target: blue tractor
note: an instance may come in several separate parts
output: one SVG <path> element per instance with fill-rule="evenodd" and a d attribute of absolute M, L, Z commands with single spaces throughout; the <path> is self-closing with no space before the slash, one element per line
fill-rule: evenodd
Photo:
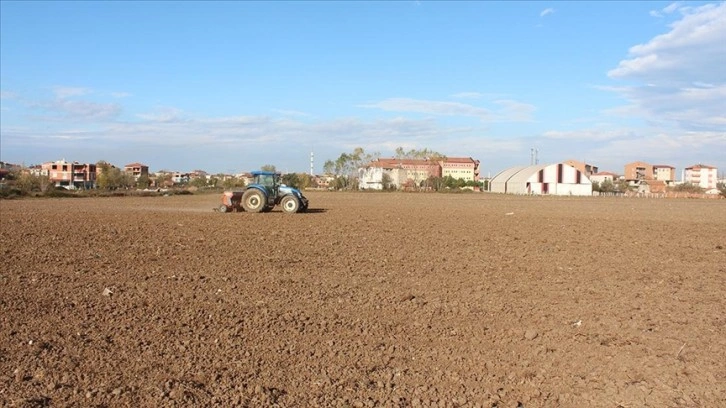
<path fill-rule="evenodd" d="M 242 190 L 225 191 L 222 196 L 222 203 L 218 208 L 218 212 L 244 211 L 254 213 L 271 211 L 276 205 L 280 205 L 284 213 L 292 213 L 305 212 L 308 207 L 308 199 L 297 189 L 280 183 L 281 173 L 265 171 L 252 171 L 254 181 Z"/>

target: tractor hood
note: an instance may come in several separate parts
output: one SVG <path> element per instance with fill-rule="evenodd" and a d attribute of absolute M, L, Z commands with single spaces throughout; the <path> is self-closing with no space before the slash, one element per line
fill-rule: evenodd
<path fill-rule="evenodd" d="M 281 196 L 283 195 L 292 194 L 296 196 L 297 197 L 303 197 L 302 193 L 297 189 L 283 184 L 279 187 L 280 194 Z"/>

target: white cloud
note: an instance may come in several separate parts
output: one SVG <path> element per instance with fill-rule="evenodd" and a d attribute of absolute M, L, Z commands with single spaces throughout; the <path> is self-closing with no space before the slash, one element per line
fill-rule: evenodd
<path fill-rule="evenodd" d="M 60 114 L 62 118 L 78 120 L 87 120 L 91 121 L 108 120 L 117 117 L 121 111 L 121 105 L 110 103 L 98 103 L 89 101 L 62 99 L 55 99 L 57 100 L 34 103 L 29 106 L 53 113 Z M 56 120 L 60 118 L 46 118 L 50 120 Z"/>
<path fill-rule="evenodd" d="M 453 98 L 460 99 L 478 99 L 482 98 L 483 94 L 476 92 L 461 92 L 450 96 Z"/>
<path fill-rule="evenodd" d="M 54 95 L 58 98 L 64 99 L 69 97 L 86 95 L 92 93 L 92 90 L 88 89 L 89 88 L 77 87 L 57 86 L 53 88 Z"/>
<path fill-rule="evenodd" d="M 520 102 L 513 100 L 504 99 L 495 101 L 493 102 L 501 107 L 501 109 L 496 112 L 497 121 L 516 122 L 528 122 L 533 120 L 533 114 L 536 109 L 535 105 Z"/>
<path fill-rule="evenodd" d="M 691 160 L 702 161 L 706 163 L 716 164 L 723 159 L 720 154 L 721 149 L 726 145 L 726 135 L 719 132 L 686 132 L 648 131 L 643 133 L 638 137 L 613 140 L 592 151 L 593 156 L 600 160 L 610 162 L 615 161 L 621 165 L 634 160 L 641 160 L 655 164 L 665 164 L 680 168 L 687 166 L 694 163 L 685 160 Z M 697 156 L 684 156 L 684 150 L 696 152 Z"/>
<path fill-rule="evenodd" d="M 680 2 L 674 2 L 664 8 L 663 7 L 663 12 L 670 14 L 681 8 L 682 3 Z"/>
<path fill-rule="evenodd" d="M 508 99 L 493 100 L 496 109 L 490 109 L 463 103 L 456 102 L 421 100 L 406 98 L 393 98 L 374 103 L 359 106 L 366 108 L 375 108 L 392 112 L 403 112 L 420 113 L 438 116 L 474 117 L 486 122 L 522 122 L 531 121 L 535 106 Z"/>
<path fill-rule="evenodd" d="M 466 104 L 455 102 L 435 101 L 421 100 L 406 98 L 391 98 L 373 104 L 361 105 L 361 107 L 370 108 L 377 108 L 385 111 L 423 113 L 435 115 L 456 116 L 477 117 L 483 120 L 491 117 L 491 112 L 486 109 Z"/>
<path fill-rule="evenodd" d="M 0 99 L 5 100 L 15 100 L 19 97 L 17 93 L 9 91 L 0 91 Z"/>
<path fill-rule="evenodd" d="M 157 109 L 157 111 L 151 113 L 147 113 L 137 114 L 136 116 L 141 119 L 150 122 L 167 123 L 176 122 L 180 122 L 184 121 L 183 112 L 179 109 L 174 108 L 170 107 L 162 107 Z"/>
<path fill-rule="evenodd" d="M 635 117 L 639 116 L 650 124 L 675 125 L 687 130 L 723 130 L 726 122 L 726 70 L 723 65 L 726 60 L 726 48 L 723 44 L 726 37 L 726 3 L 713 4 L 692 8 L 679 7 L 677 2 L 666 8 L 664 12 L 680 11 L 684 16 L 672 24 L 669 32 L 655 37 L 646 43 L 633 46 L 629 52 L 630 58 L 623 61 L 607 74 L 611 79 L 635 81 L 635 85 L 609 88 L 620 94 L 630 103 L 609 112 Z"/>
<path fill-rule="evenodd" d="M 540 12 L 540 17 L 544 17 L 548 15 L 552 14 L 556 11 L 552 8 L 546 8 Z"/>
<path fill-rule="evenodd" d="M 681 10 L 687 10 L 691 8 L 680 6 L 683 4 L 680 2 L 674 2 L 660 10 L 651 10 L 649 14 L 653 17 L 660 18 L 664 17 L 667 14 L 671 14 L 676 11 L 680 9 Z"/>
<path fill-rule="evenodd" d="M 563 131 L 555 130 L 551 130 L 543 133 L 543 137 L 548 139 L 567 140 L 592 142 L 599 141 L 607 141 L 621 139 L 625 139 L 634 137 L 633 131 L 629 129 L 580 129 L 576 130 Z"/>
<path fill-rule="evenodd" d="M 684 81 L 691 82 L 696 80 L 710 82 L 723 82 L 726 78 L 726 72 L 723 68 L 723 61 L 726 61 L 726 49 L 723 45 L 723 40 L 726 36 L 726 2 L 718 5 L 708 5 L 693 9 L 680 20 L 673 23 L 670 32 L 655 37 L 647 43 L 633 46 L 629 51 L 631 58 L 621 61 L 618 67 L 610 71 L 608 75 L 613 78 L 634 79 L 647 78 L 656 82 Z"/>
<path fill-rule="evenodd" d="M 311 115 L 307 113 L 300 111 L 295 110 L 276 109 L 274 112 L 284 116 L 301 117 L 310 117 Z"/>

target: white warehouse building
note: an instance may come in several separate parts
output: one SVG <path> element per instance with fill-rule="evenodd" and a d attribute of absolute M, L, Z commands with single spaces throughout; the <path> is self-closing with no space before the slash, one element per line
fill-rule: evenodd
<path fill-rule="evenodd" d="M 584 173 L 569 165 L 561 163 L 543 165 L 521 166 L 507 169 L 499 173 L 490 182 L 490 192 L 514 194 L 559 195 L 592 196 L 592 182 Z"/>

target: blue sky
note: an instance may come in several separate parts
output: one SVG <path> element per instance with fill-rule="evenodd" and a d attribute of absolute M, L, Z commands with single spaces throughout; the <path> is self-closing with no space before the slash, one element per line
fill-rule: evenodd
<path fill-rule="evenodd" d="M 481 161 L 482 174 L 494 174 L 508 167 L 529 164 L 531 149 L 536 147 L 540 164 L 575 159 L 594 164 L 602 170 L 622 173 L 624 164 L 637 160 L 676 166 L 678 174 L 686 166 L 703 163 L 726 169 L 726 2 L 425 2 L 25 2 L 1 1 L 0 6 L 0 160 L 27 165 L 62 159 L 81 162 L 146 163 L 152 170 L 241 172 L 272 163 L 281 171 L 310 171 L 310 151 L 315 153 L 315 173 L 322 173 L 323 162 L 358 147 L 390 157 L 396 148 L 434 150 L 449 156 L 470 156 Z"/>

